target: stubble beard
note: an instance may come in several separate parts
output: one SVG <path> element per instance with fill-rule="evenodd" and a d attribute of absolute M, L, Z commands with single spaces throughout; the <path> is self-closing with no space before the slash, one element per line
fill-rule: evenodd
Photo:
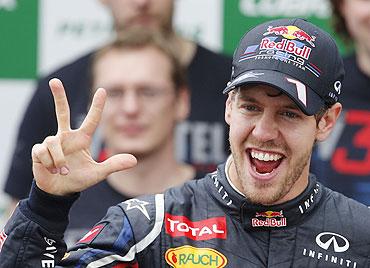
<path fill-rule="evenodd" d="M 251 181 L 253 180 L 247 177 L 245 165 L 246 161 L 240 153 L 238 155 L 237 150 L 233 150 L 233 146 L 231 146 L 232 155 L 233 157 L 237 175 L 240 182 L 243 188 L 243 192 L 245 196 L 251 203 L 267 205 L 275 204 L 285 196 L 289 193 L 293 186 L 295 184 L 302 174 L 304 169 L 308 164 L 309 159 L 311 154 L 310 150 L 307 151 L 300 156 L 297 160 L 290 164 L 287 175 L 283 178 L 279 179 L 281 181 L 275 184 L 268 182 L 264 183 Z M 244 157 L 249 157 L 244 151 Z"/>

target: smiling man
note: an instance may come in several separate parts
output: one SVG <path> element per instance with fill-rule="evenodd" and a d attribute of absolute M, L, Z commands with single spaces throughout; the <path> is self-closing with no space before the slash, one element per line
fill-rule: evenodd
<path fill-rule="evenodd" d="M 35 180 L 29 199 L 21 201 L 2 233 L 0 267 L 34 267 L 46 262 L 59 267 L 239 267 L 272 267 L 276 268 L 297 267 L 369 267 L 370 233 L 367 224 L 370 220 L 370 212 L 367 207 L 325 187 L 308 171 L 313 144 L 327 138 L 334 126 L 341 110 L 338 100 L 344 75 L 343 64 L 333 39 L 319 28 L 301 19 L 281 19 L 259 25 L 244 36 L 234 54 L 231 80 L 223 92 L 229 96 L 226 102 L 225 119 L 230 128 L 229 138 L 232 152 L 227 161 L 202 179 L 188 182 L 182 186 L 167 190 L 164 194 L 148 195 L 129 200 L 110 208 L 105 218 L 101 221 L 62 258 L 65 251 L 63 236 L 70 207 L 80 192 L 103 179 L 110 173 L 131 168 L 136 162 L 132 155 L 118 154 L 101 163 L 95 163 L 88 154 L 89 143 L 101 116 L 106 94 L 103 89 L 97 90 L 90 110 L 82 126 L 76 130 L 70 130 L 68 105 L 63 86 L 58 80 L 51 80 L 50 85 L 55 100 L 59 129 L 53 146 L 45 142 L 34 146 L 33 155 L 33 169 Z"/>
<path fill-rule="evenodd" d="M 292 22 L 269 26 L 261 25 L 245 35 L 234 55 L 232 79 L 224 91 L 229 94 L 226 106 L 225 120 L 230 125 L 230 133 L 229 137 L 232 154 L 229 171 L 231 181 L 251 202 L 267 205 L 279 204 L 291 200 L 304 191 L 309 181 L 309 162 L 313 145 L 317 141 L 322 141 L 328 136 L 341 110 L 341 105 L 337 102 L 340 94 L 342 80 L 344 76 L 344 69 L 335 44 L 332 38 L 301 19 Z"/>

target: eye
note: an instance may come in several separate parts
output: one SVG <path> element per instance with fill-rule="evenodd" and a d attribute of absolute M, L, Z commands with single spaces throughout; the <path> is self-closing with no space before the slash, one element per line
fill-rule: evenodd
<path fill-rule="evenodd" d="M 251 112 L 259 111 L 260 109 L 257 105 L 251 104 L 247 104 L 245 103 L 241 105 L 241 107 L 244 111 Z"/>
<path fill-rule="evenodd" d="M 283 116 L 288 118 L 291 119 L 299 118 L 300 117 L 298 113 L 290 111 L 284 111 L 280 113 L 282 114 L 280 115 L 284 115 Z"/>
<path fill-rule="evenodd" d="M 122 96 L 123 94 L 123 92 L 121 90 L 117 89 L 108 89 L 106 90 L 107 94 L 107 97 L 110 98 L 118 98 Z"/>
<path fill-rule="evenodd" d="M 163 94 L 163 90 L 159 88 L 147 86 L 143 86 L 145 87 L 141 87 L 139 91 L 139 95 L 146 98 L 154 98 L 159 96 Z"/>
<path fill-rule="evenodd" d="M 142 87 L 139 91 L 139 95 L 141 95 L 147 97 L 151 97 L 156 95 L 156 91 L 153 88 L 149 87 Z"/>

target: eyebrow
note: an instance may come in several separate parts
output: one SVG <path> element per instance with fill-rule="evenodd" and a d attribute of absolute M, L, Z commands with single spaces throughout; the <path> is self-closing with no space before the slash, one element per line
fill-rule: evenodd
<path fill-rule="evenodd" d="M 301 111 L 301 109 L 294 103 L 295 104 L 290 104 L 283 107 L 293 110 L 296 110 Z"/>
<path fill-rule="evenodd" d="M 259 101 L 256 98 L 248 96 L 243 94 L 239 94 L 239 98 L 243 101 L 247 101 L 253 103 L 257 103 L 258 105 Z M 297 111 L 301 111 L 301 110 L 296 103 L 292 100 L 293 103 L 284 105 L 283 108 Z M 272 96 L 271 98 L 273 98 Z"/>
<path fill-rule="evenodd" d="M 239 99 L 244 100 L 242 101 L 247 101 L 255 103 L 259 103 L 258 102 L 255 98 L 241 94 L 239 94 Z"/>

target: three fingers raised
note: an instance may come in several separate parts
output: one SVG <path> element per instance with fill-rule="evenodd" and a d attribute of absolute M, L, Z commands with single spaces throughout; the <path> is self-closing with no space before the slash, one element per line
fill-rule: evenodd
<path fill-rule="evenodd" d="M 61 81 L 56 78 L 54 78 L 49 81 L 49 85 L 54 99 L 55 104 L 55 108 L 58 126 L 58 132 L 71 130 L 70 123 L 70 111 L 68 102 L 64 87 Z M 100 121 L 106 97 L 106 93 L 104 89 L 100 88 L 95 92 L 91 106 L 87 115 L 82 124 L 80 129 L 85 132 L 86 135 L 92 136 L 96 129 Z"/>
<path fill-rule="evenodd" d="M 50 136 L 46 138 L 42 144 L 35 144 L 32 149 L 32 157 L 34 162 L 40 163 L 52 173 L 54 174 L 59 172 L 66 164 L 65 157 L 61 146 L 60 139 L 56 136 Z"/>
<path fill-rule="evenodd" d="M 58 132 L 70 130 L 70 111 L 68 102 L 64 87 L 62 83 L 59 79 L 55 78 L 54 78 L 49 81 L 49 85 L 54 99 L 55 104 L 55 108 L 58 126 Z"/>
<path fill-rule="evenodd" d="M 106 92 L 103 88 L 99 88 L 95 93 L 89 111 L 82 124 L 80 128 L 83 132 L 89 136 L 92 136 L 96 129 L 101 119 L 101 115 L 103 110 L 106 98 Z"/>
<path fill-rule="evenodd" d="M 113 156 L 112 156 L 106 160 L 101 163 L 98 163 L 99 169 L 99 177 L 104 178 L 105 178 L 109 175 L 114 172 L 122 171 L 133 167 L 137 164 L 137 160 L 133 155 L 129 154 L 118 154 Z"/>

